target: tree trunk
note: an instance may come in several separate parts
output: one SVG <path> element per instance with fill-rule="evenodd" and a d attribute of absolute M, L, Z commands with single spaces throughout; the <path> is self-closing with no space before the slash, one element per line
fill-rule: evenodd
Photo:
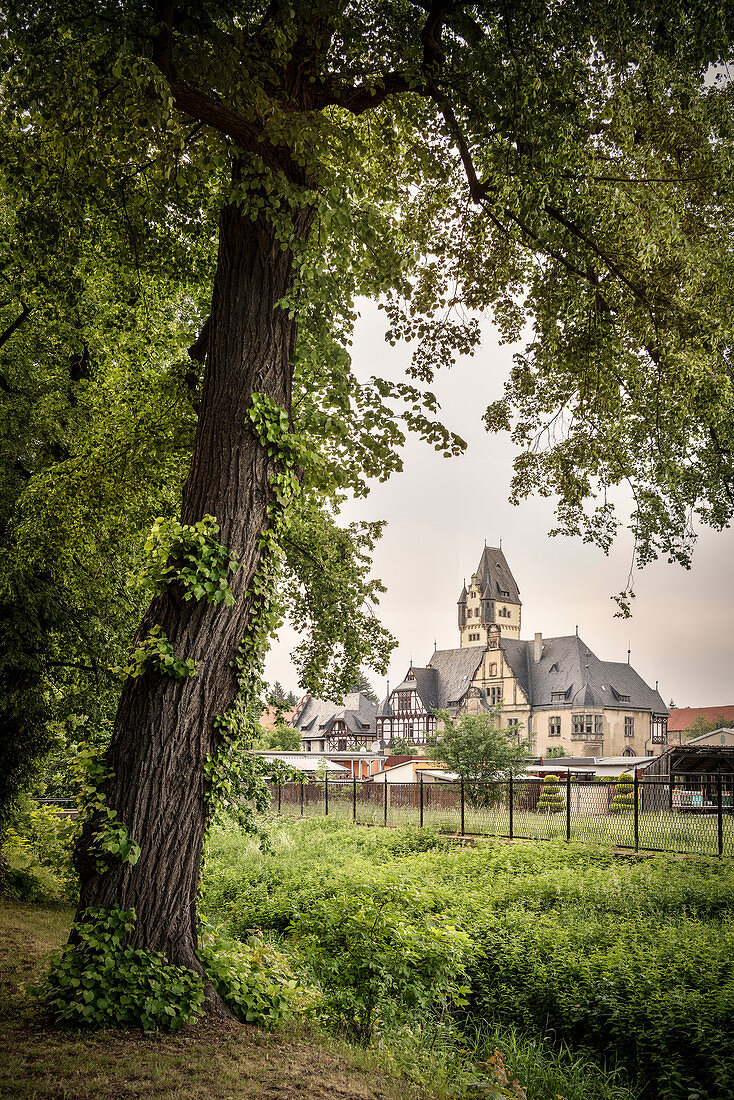
<path fill-rule="evenodd" d="M 221 526 L 220 540 L 243 565 L 231 578 L 234 607 L 184 600 L 175 584 L 152 602 L 138 630 L 136 645 L 159 623 L 178 657 L 197 661 L 197 676 L 179 681 L 152 671 L 124 683 L 107 760 L 114 776 L 106 784 L 107 801 L 142 850 L 135 867 L 115 861 L 103 875 L 97 874 L 92 854 L 93 824 L 86 826 L 75 856 L 81 879 L 80 911 L 90 906 L 134 908 L 138 919 L 129 940 L 133 946 L 162 951 L 171 962 L 201 970 L 196 956 L 196 901 L 205 817 L 205 758 L 218 746 L 213 719 L 229 707 L 237 690 L 233 661 L 248 624 L 246 592 L 259 563 L 258 540 L 266 524 L 271 466 L 247 415 L 253 392 L 265 393 L 289 410 L 297 324 L 275 305 L 292 284 L 292 255 L 281 247 L 265 217 L 253 222 L 231 204 L 221 214 L 218 261 L 212 302 L 210 338 L 200 412 L 189 475 L 183 491 L 182 522 L 193 524 L 209 512 Z M 313 221 L 307 212 L 296 213 L 298 233 L 305 238 Z"/>

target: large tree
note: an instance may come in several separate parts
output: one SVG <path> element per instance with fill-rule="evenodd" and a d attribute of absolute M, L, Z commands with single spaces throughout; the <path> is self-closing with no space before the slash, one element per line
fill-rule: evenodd
<path fill-rule="evenodd" d="M 734 501 L 730 347 L 731 90 L 705 78 L 729 51 L 729 8 L 704 0 L 494 4 L 423 0 L 387 0 L 383 3 L 146 3 L 123 0 L 113 6 L 41 0 L 25 11 L 10 5 L 3 20 L 3 177 L 14 207 L 39 221 L 51 261 L 63 267 L 67 244 L 91 239 L 143 280 L 148 266 L 182 279 L 215 214 L 219 221 L 209 309 L 181 293 L 179 315 L 201 325 L 191 355 L 203 367 L 190 465 L 181 493 L 180 524 L 168 538 L 119 703 L 102 786 L 107 807 L 141 847 L 138 863 L 112 861 L 101 871 L 92 820 L 80 846 L 81 907 L 121 905 L 137 910 L 132 944 L 159 949 L 174 961 L 197 969 L 195 903 L 208 792 L 227 744 L 234 696 L 250 689 L 265 630 L 273 544 L 286 566 L 323 574 L 326 553 L 337 577 L 347 558 L 336 527 L 322 523 L 324 501 L 340 487 L 364 492 L 364 475 L 386 476 L 398 466 L 399 418 L 449 453 L 461 445 L 431 421 L 436 402 L 423 388 L 437 367 L 478 343 L 477 312 L 489 308 L 509 339 L 531 314 L 536 336 L 516 365 L 505 400 L 487 414 L 490 428 L 513 427 L 524 448 L 516 489 L 559 493 L 561 526 L 607 545 L 615 529 L 609 490 L 626 481 L 635 495 L 634 523 L 642 561 L 661 551 L 687 562 L 692 511 L 717 527 L 729 521 Z M 389 338 L 417 341 L 410 383 L 358 385 L 350 369 L 348 348 L 356 294 L 381 295 L 390 323 Z M 197 548 L 220 563 L 230 554 L 239 562 L 224 599 L 223 575 L 196 560 Z M 74 265 L 75 315 L 91 272 L 83 248 Z M 305 665 L 336 657 L 321 636 L 303 650 Z M 28 306 L 20 274 L 7 292 L 19 320 Z M 370 533 L 356 534 L 356 560 L 363 563 Z M 344 638 L 352 678 L 361 653 Z M 40 258 L 33 291 L 42 300 L 45 264 Z M 311 616 L 313 602 L 302 591 L 297 603 Z"/>

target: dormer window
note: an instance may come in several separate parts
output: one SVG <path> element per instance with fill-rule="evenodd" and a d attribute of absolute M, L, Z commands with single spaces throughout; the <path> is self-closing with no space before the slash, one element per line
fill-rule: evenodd
<path fill-rule="evenodd" d="M 566 691 L 555 691 L 551 693 L 551 702 L 558 702 L 566 700 Z"/>

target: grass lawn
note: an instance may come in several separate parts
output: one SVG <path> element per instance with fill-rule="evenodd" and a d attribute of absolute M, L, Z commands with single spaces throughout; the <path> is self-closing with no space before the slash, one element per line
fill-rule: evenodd
<path fill-rule="evenodd" d="M 147 1037 L 135 1032 L 84 1033 L 49 1029 L 26 987 L 41 978 L 49 951 L 65 942 L 72 913 L 9 902 L 0 903 L 0 1097 L 40 1100 L 125 1100 L 136 1097 L 165 1097 L 174 1100 L 287 1100 L 298 1097 L 338 1100 L 394 1100 L 411 1094 L 409 1084 L 383 1077 L 362 1053 L 328 1048 L 294 1029 L 272 1034 L 234 1022 L 226 1025 L 204 1021 L 184 1029 L 175 1036 Z"/>

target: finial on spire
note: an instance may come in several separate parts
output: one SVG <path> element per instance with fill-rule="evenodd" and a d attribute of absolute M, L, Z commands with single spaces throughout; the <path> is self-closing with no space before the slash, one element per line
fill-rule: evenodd
<path fill-rule="evenodd" d="M 627 660 L 628 666 L 631 662 L 631 643 L 632 642 L 628 641 Z"/>
<path fill-rule="evenodd" d="M 434 639 L 434 652 L 438 651 L 437 650 L 437 639 Z"/>
<path fill-rule="evenodd" d="M 579 635 L 578 624 L 576 624 L 575 629 L 575 633 L 577 638 Z"/>

